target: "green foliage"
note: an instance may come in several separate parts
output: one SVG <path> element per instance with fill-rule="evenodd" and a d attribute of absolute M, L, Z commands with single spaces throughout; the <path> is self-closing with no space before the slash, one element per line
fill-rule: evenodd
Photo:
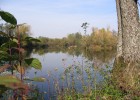
<path fill-rule="evenodd" d="M 62 92 L 62 93 L 59 94 L 57 98 L 59 100 L 65 99 L 76 100 L 125 100 L 126 96 L 130 94 L 128 93 L 127 93 L 116 86 L 116 84 L 112 81 L 112 77 L 109 77 L 113 74 L 109 72 L 111 71 L 110 66 L 108 66 L 104 69 L 95 69 L 95 66 L 93 70 L 90 66 L 89 68 L 87 64 L 86 66 L 86 69 L 84 69 L 84 72 L 86 72 L 88 78 L 83 80 L 80 80 L 84 82 L 85 81 L 89 82 L 87 83 L 89 84 L 82 84 L 83 88 L 83 91 L 81 92 L 80 93 L 78 88 L 78 90 L 76 89 L 75 88 L 74 84 L 72 84 L 72 86 L 68 87 L 64 88 Z M 96 77 L 95 73 L 94 76 L 91 75 L 93 72 L 90 71 L 94 70 L 94 73 L 97 71 L 100 73 L 102 73 L 104 80 L 101 80 L 103 81 L 97 83 L 95 80 L 96 80 Z M 64 74 L 66 75 L 71 74 L 71 71 L 76 72 L 74 71 L 77 70 L 78 66 L 72 66 L 75 67 L 74 70 L 68 71 L 67 72 L 67 73 Z M 73 81 L 75 82 L 77 81 L 77 77 L 76 79 L 77 76 L 73 76 L 72 78 L 69 79 L 75 78 L 76 80 Z M 76 71 L 79 76 L 80 75 L 82 78 L 82 74 L 78 74 L 79 72 Z M 87 85 L 90 84 L 91 84 L 91 86 Z M 73 82 L 69 83 L 71 84 Z M 68 70 L 69 69 L 65 69 L 67 70 Z M 68 75 L 67 78 L 68 80 Z M 137 98 L 139 97 L 134 97 Z M 94 88 L 93 86 L 94 84 Z M 91 83 L 92 82 L 94 83 Z"/>
<path fill-rule="evenodd" d="M 82 35 L 81 34 L 77 32 L 78 33 L 73 34 L 75 33 L 71 34 L 70 34 L 67 36 L 68 46 L 80 46 L 81 44 Z"/>
<path fill-rule="evenodd" d="M 30 46 L 28 47 L 32 46 L 32 42 L 36 40 L 32 40 L 35 38 L 30 37 L 31 32 L 30 31 L 30 26 L 26 24 L 22 24 L 24 25 L 19 25 L 16 30 L 15 33 L 15 37 L 20 38 L 20 41 L 21 47 L 25 47 L 24 48 L 28 46 Z"/>
<path fill-rule="evenodd" d="M 0 32 L 0 36 L 4 36 L 8 37 L 9 36 L 5 33 L 1 31 Z"/>
<path fill-rule="evenodd" d="M 32 81 L 39 82 L 45 82 L 46 80 L 46 78 L 42 77 L 35 77 L 31 79 L 27 79 L 25 78 L 24 80 Z"/>
<path fill-rule="evenodd" d="M 8 61 L 10 56 L 9 55 L 6 51 L 1 51 L 0 49 L 0 62 L 3 61 Z"/>
<path fill-rule="evenodd" d="M 17 21 L 15 17 L 11 14 L 9 12 L 1 11 L 0 9 L 0 15 L 3 20 L 11 24 L 16 25 L 17 25 Z"/>
<path fill-rule="evenodd" d="M 93 28 L 93 32 L 89 35 L 80 35 L 82 34 L 78 32 L 69 34 L 68 33 L 67 37 L 65 37 L 61 39 L 56 38 L 54 39 L 49 38 L 45 37 L 41 37 L 37 38 L 41 41 L 38 43 L 32 43 L 33 47 L 37 47 L 41 48 L 39 47 L 46 48 L 44 47 L 53 48 L 64 48 L 73 49 L 78 48 L 83 49 L 81 48 L 86 48 L 86 50 L 94 51 L 98 52 L 96 51 L 110 50 L 108 51 L 115 49 L 117 45 L 117 36 L 116 36 L 117 34 L 112 31 L 108 28 L 106 29 L 102 28 L 102 29 Z"/>
<path fill-rule="evenodd" d="M 25 40 L 31 42 L 42 42 L 40 40 L 32 37 L 26 37 Z"/>
<path fill-rule="evenodd" d="M 11 40 L 7 42 L 2 44 L 1 47 L 9 48 L 10 47 L 17 47 L 17 45 L 18 45 L 16 41 L 12 40 Z"/>
<path fill-rule="evenodd" d="M 10 75 L 6 75 L 8 76 L 0 76 L 0 84 L 2 85 L 3 84 L 4 85 L 6 83 L 10 83 L 15 82 L 16 83 L 20 83 L 20 79 L 19 81 L 15 76 Z"/>
<path fill-rule="evenodd" d="M 47 80 L 45 78 L 41 77 L 35 77 L 31 80 L 38 82 L 45 82 Z"/>
<path fill-rule="evenodd" d="M 125 94 L 126 93 L 122 93 L 124 92 L 120 90 L 121 89 L 116 88 L 114 84 L 108 84 L 110 83 L 109 79 L 106 83 L 105 81 L 104 83 L 101 90 L 100 89 L 100 93 L 98 90 L 98 94 L 99 94 L 103 97 L 101 98 L 108 99 L 115 100 L 113 99 L 117 100 L 121 100 Z"/>
<path fill-rule="evenodd" d="M 39 60 L 35 58 L 29 58 L 24 60 L 26 63 L 27 64 L 32 67 L 36 69 L 40 69 L 39 70 L 43 67 L 42 66 Z"/>
<path fill-rule="evenodd" d="M 1 73 L 8 69 L 11 73 L 13 75 L 6 75 L 0 76 L 0 88 L 4 89 L 2 91 L 0 90 L 0 97 L 2 92 L 3 93 L 6 90 L 15 90 L 19 92 L 18 93 L 22 99 L 25 98 L 26 92 L 28 88 L 28 86 L 23 83 L 23 77 L 25 73 L 26 70 L 25 65 L 26 67 L 25 63 L 32 67 L 37 69 L 41 69 L 42 68 L 41 64 L 39 60 L 34 58 L 25 59 L 24 53 L 24 49 L 22 48 L 24 43 L 28 43 L 27 44 L 31 42 L 38 42 L 40 41 L 36 39 L 31 37 L 27 37 L 30 35 L 26 34 L 29 32 L 29 27 L 27 26 L 22 27 L 22 23 L 21 25 L 17 25 L 17 21 L 15 17 L 11 14 L 9 12 L 1 11 L 0 9 L 0 15 L 3 20 L 7 22 L 6 24 L 0 26 L 0 63 L 0 71 Z M 14 71 L 12 70 L 15 70 L 20 73 L 21 77 L 20 75 L 21 80 L 14 76 Z M 43 81 L 43 78 L 36 78 L 35 81 Z M 15 94 L 17 95 L 14 91 L 13 94 L 14 96 Z M 13 98 L 16 99 L 16 97 Z M 8 96 L 10 97 L 9 94 Z M 9 89 L 6 89 L 7 88 Z"/>
<path fill-rule="evenodd" d="M 6 76 L 0 76 L 0 85 L 2 85 L 9 88 L 13 89 L 17 88 L 16 89 L 23 87 L 24 87 L 24 86 L 19 79 L 12 75 L 8 75 Z M 15 85 L 16 85 L 16 86 L 15 87 Z"/>
<path fill-rule="evenodd" d="M 114 33 L 112 32 L 108 29 L 103 29 L 105 28 L 100 29 L 94 28 L 92 33 L 91 36 L 92 40 L 90 41 L 92 42 L 91 46 L 94 51 L 98 50 L 96 51 L 101 50 L 113 50 L 111 49 L 116 48 L 117 43 L 117 39 L 116 35 L 112 34 Z"/>
<path fill-rule="evenodd" d="M 8 49 L 9 48 L 1 47 L 0 46 L 0 51 L 7 51 Z"/>

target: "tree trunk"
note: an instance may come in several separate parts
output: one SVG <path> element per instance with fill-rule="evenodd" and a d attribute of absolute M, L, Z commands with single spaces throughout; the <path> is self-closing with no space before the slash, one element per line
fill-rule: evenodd
<path fill-rule="evenodd" d="M 122 33 L 121 20 L 120 6 L 120 0 L 116 0 L 116 7 L 117 11 L 118 23 L 118 37 L 117 50 L 117 57 L 121 56 L 122 54 Z"/>
<path fill-rule="evenodd" d="M 134 96 L 140 95 L 140 91 L 138 91 L 139 86 L 140 84 L 137 84 L 137 82 L 136 78 L 140 77 L 139 76 L 138 71 L 139 73 L 140 64 L 138 63 L 136 63 L 140 61 L 140 29 L 139 18 L 137 2 L 139 0 L 116 0 L 116 4 L 118 20 L 118 40 L 117 51 L 117 55 L 116 59 L 114 63 L 114 67 L 112 70 L 112 75 L 111 75 L 116 87 L 118 87 L 123 91 L 131 93 L 131 94 L 128 95 L 129 98 L 132 93 Z M 127 99 L 127 97 L 123 99 Z M 136 83 L 135 81 L 136 79 Z"/>
<path fill-rule="evenodd" d="M 120 55 L 122 50 L 122 55 L 125 61 L 132 62 L 139 61 L 140 59 L 140 30 L 139 17 L 137 4 L 137 0 L 116 0 L 117 7 L 118 21 L 118 26 L 119 30 L 118 28 L 119 34 L 119 41 L 118 45 L 119 46 L 121 47 L 121 43 L 122 45 L 122 49 L 120 48 L 118 46 L 118 54 L 119 55 Z M 122 43 L 121 42 L 121 37 L 122 39 Z"/>

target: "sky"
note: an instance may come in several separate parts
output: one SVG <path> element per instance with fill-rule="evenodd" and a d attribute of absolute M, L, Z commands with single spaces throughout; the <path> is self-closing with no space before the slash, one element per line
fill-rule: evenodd
<path fill-rule="evenodd" d="M 101 28 L 105 28 L 110 27 L 111 30 L 116 30 L 117 32 L 117 20 L 116 7 L 115 0 L 0 0 L 0 9 L 9 12 L 15 16 L 17 20 L 18 24 L 25 23 L 26 23 L 31 26 L 31 30 L 32 34 L 33 37 L 37 37 L 42 36 L 52 38 L 59 38 L 66 37 L 68 34 L 73 33 L 79 32 L 82 34 L 84 34 L 83 28 L 81 27 L 82 23 L 87 22 L 89 23 L 89 27 L 87 29 L 87 34 L 89 34 L 92 32 L 92 28 L 94 27 Z"/>

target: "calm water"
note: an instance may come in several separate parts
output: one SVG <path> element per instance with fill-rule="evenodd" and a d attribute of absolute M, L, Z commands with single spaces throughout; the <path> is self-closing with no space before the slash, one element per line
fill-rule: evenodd
<path fill-rule="evenodd" d="M 31 84 L 35 84 L 38 88 L 40 92 L 41 93 L 42 93 L 45 98 L 45 100 L 49 100 L 50 98 L 55 100 L 58 93 L 62 92 L 64 88 L 74 88 L 76 91 L 81 92 L 83 91 L 83 86 L 88 86 L 92 88 L 94 88 L 95 84 L 99 83 L 103 78 L 103 77 L 99 72 L 98 70 L 101 69 L 105 69 L 106 64 L 107 65 L 112 66 L 114 61 L 115 53 L 110 54 L 112 53 L 111 52 L 107 54 L 98 53 L 94 54 L 89 54 L 90 57 L 84 55 L 84 54 L 77 55 L 72 55 L 68 53 L 57 52 L 52 52 L 50 53 L 48 52 L 41 55 L 40 55 L 37 53 L 33 53 L 32 52 L 31 57 L 37 58 L 41 61 L 42 65 L 43 66 L 41 70 L 36 70 L 32 68 L 27 70 L 26 74 L 25 75 L 30 78 L 37 77 L 44 77 L 48 80 L 44 82 L 31 82 Z"/>

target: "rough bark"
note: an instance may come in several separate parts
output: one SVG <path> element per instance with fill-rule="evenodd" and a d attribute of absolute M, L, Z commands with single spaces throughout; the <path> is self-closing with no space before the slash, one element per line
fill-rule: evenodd
<path fill-rule="evenodd" d="M 114 67 L 112 71 L 112 76 L 111 74 L 114 84 L 115 82 L 116 87 L 118 87 L 125 92 L 129 92 L 129 96 L 128 94 L 124 99 L 133 99 L 129 97 L 135 96 L 139 96 L 140 94 L 140 92 L 138 88 L 140 88 L 138 83 L 137 80 L 139 80 L 140 74 L 139 75 L 140 67 L 140 63 L 136 63 L 140 61 L 140 29 L 139 18 L 137 2 L 139 0 L 116 0 L 117 11 L 118 19 L 118 40 L 117 53 L 118 53 L 116 58 L 117 58 L 114 63 Z"/>
<path fill-rule="evenodd" d="M 121 20 L 120 6 L 120 0 L 116 0 L 116 7 L 117 11 L 118 25 L 118 37 L 117 50 L 117 57 L 121 56 L 122 54 L 122 33 Z"/>
<path fill-rule="evenodd" d="M 125 61 L 132 62 L 139 61 L 140 59 L 140 31 L 139 16 L 138 11 L 137 0 L 116 0 L 116 4 L 119 5 L 116 7 L 118 7 L 117 11 L 118 15 L 118 23 L 119 25 L 117 26 L 122 28 L 119 28 L 122 33 L 122 55 Z M 120 13 L 120 17 L 119 15 Z M 120 43 L 121 45 L 121 42 Z"/>

